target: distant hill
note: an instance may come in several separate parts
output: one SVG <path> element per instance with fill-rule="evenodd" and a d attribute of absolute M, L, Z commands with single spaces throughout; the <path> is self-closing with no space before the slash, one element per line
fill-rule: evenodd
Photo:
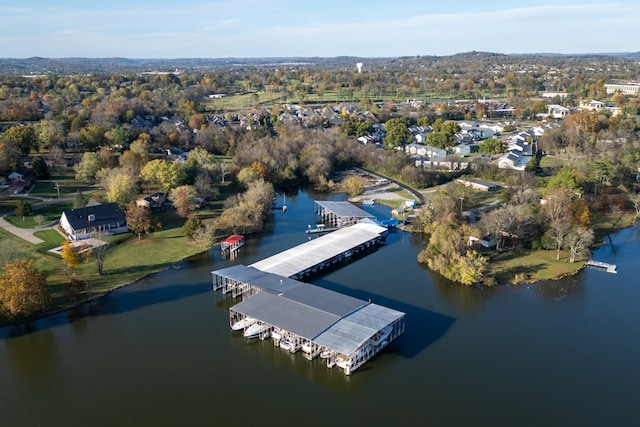
<path fill-rule="evenodd" d="M 589 58 L 614 58 L 628 60 L 640 60 L 640 52 L 630 53 L 559 54 L 549 53 L 525 54 L 506 54 L 473 51 L 447 56 L 417 56 L 382 58 L 367 58 L 346 56 L 326 58 L 316 57 L 243 58 L 176 58 L 138 59 L 114 57 L 110 58 L 46 58 L 42 57 L 20 58 L 0 58 L 0 75 L 34 75 L 51 73 L 58 74 L 106 73 L 121 72 L 173 72 L 177 70 L 187 71 L 237 67 L 267 67 L 304 66 L 325 69 L 355 69 L 355 64 L 362 61 L 366 68 L 373 67 L 396 69 L 421 62 L 466 61 L 502 61 L 513 62 L 519 59 L 530 61 L 534 58 L 553 58 L 557 59 L 570 58 L 574 60 Z"/>

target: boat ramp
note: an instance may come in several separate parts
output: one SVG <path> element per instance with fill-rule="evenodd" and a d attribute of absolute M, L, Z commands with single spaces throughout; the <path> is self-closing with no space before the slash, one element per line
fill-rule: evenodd
<path fill-rule="evenodd" d="M 386 229 L 372 221 L 366 220 L 351 226 L 345 227 L 248 266 L 238 265 L 213 271 L 213 289 L 242 300 L 230 308 L 230 327 L 235 330 L 242 330 L 245 336 L 271 340 L 284 351 L 295 352 L 300 351 L 310 360 L 319 357 L 325 359 L 328 367 L 338 366 L 348 376 L 404 332 L 404 313 L 303 282 L 298 280 L 337 263 L 346 261 L 357 252 L 371 250 L 384 241 Z"/>

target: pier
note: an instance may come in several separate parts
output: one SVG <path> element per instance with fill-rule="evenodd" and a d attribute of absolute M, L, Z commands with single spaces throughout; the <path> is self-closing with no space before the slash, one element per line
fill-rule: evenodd
<path fill-rule="evenodd" d="M 617 274 L 617 265 L 604 262 L 596 261 L 591 259 L 585 264 L 588 266 L 599 268 L 606 270 L 606 272 L 614 274 Z"/>
<path fill-rule="evenodd" d="M 384 241 L 387 229 L 370 220 L 366 219 L 356 224 L 342 228 L 248 266 L 238 265 L 218 270 L 212 272 L 214 290 L 242 300 L 230 308 L 230 325 L 233 330 L 242 330 L 245 336 L 254 336 L 263 339 L 272 339 L 275 346 L 293 353 L 301 350 L 309 361 L 319 356 L 326 360 L 327 367 L 339 366 L 348 376 L 404 332 L 405 326 L 404 319 L 405 313 L 299 281 L 304 278 L 334 264 L 347 261 L 356 254 L 368 250 L 372 250 Z M 249 328 L 260 330 L 259 334 L 246 333 Z"/>
<path fill-rule="evenodd" d="M 252 264 L 256 269 L 296 279 L 302 279 L 339 262 L 344 261 L 356 254 L 369 250 L 373 250 L 376 246 L 384 242 L 388 230 L 370 220 L 365 220 L 356 224 L 342 228 L 265 259 Z"/>
<path fill-rule="evenodd" d="M 375 216 L 356 206 L 348 202 L 332 201 L 315 201 L 314 212 L 328 225 L 334 227 L 342 227 L 348 225 L 357 223 L 361 220 L 366 218 L 374 220 Z"/>

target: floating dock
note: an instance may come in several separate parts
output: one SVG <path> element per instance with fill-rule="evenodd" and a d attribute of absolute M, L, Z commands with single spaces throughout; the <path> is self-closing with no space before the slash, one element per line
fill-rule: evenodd
<path fill-rule="evenodd" d="M 617 274 L 617 265 L 593 260 L 589 260 L 586 264 L 588 266 L 599 268 L 606 270 L 606 272 L 614 274 Z"/>

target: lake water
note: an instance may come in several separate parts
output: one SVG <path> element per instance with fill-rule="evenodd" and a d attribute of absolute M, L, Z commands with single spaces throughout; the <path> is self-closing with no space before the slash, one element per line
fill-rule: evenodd
<path fill-rule="evenodd" d="M 327 369 L 320 359 L 312 362 L 274 347 L 271 341 L 248 341 L 229 330 L 227 309 L 233 302 L 211 292 L 211 271 L 237 263 L 249 264 L 308 240 L 304 230 L 315 223 L 312 198 L 318 196 L 302 193 L 287 196 L 288 213 L 276 211 L 262 236 L 250 238 L 235 261 L 223 260 L 215 249 L 113 293 L 86 308 L 78 320 L 68 321 L 72 313 L 65 313 L 34 323 L 31 334 L 17 327 L 0 329 L 0 424 L 7 426 L 112 425 L 125 426 L 155 425 L 351 425 L 359 423 L 371 425 L 637 425 L 640 345 L 636 328 L 640 325 L 639 227 L 626 229 L 613 236 L 614 245 L 599 247 L 593 258 L 618 264 L 618 275 L 588 268 L 574 277 L 539 284 L 478 289 L 450 283 L 416 263 L 416 256 L 425 245 L 418 236 L 398 231 L 389 235 L 386 245 L 365 257 L 315 280 L 315 284 L 406 312 L 406 334 L 348 378 L 338 369 Z M 387 207 L 367 208 L 383 219 L 389 216 Z"/>

